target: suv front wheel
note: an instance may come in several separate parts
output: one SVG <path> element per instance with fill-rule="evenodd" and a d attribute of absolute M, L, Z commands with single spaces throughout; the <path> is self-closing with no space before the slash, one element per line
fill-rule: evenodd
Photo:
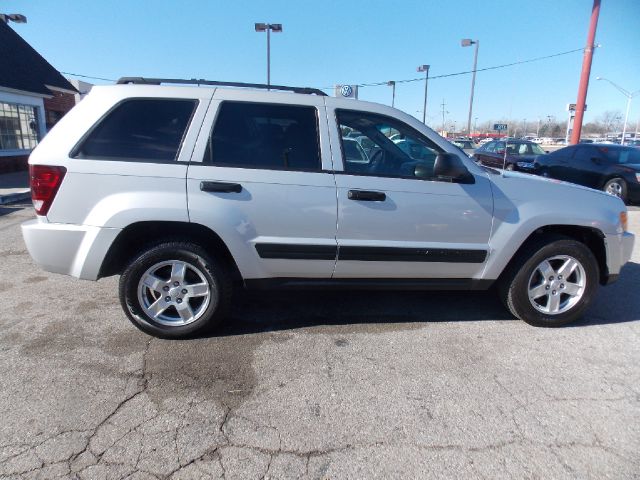
<path fill-rule="evenodd" d="M 534 326 L 556 327 L 575 321 L 581 317 L 594 297 L 599 283 L 599 271 L 597 261 L 590 249 L 584 244 L 571 238 L 559 236 L 548 236 L 533 242 L 524 248 L 505 273 L 499 282 L 498 289 L 502 300 L 513 315 Z"/>
<path fill-rule="evenodd" d="M 231 294 L 231 282 L 225 267 L 198 245 L 186 242 L 167 242 L 152 247 L 142 253 L 130 263 L 120 278 L 119 292 L 122 306 L 128 317 L 136 327 L 152 335 L 163 338 L 182 338 L 190 336 L 208 327 L 216 326 L 221 320 L 229 303 Z"/>

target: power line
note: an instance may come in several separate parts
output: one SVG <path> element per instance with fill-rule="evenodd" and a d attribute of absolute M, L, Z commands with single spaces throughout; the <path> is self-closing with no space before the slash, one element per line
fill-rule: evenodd
<path fill-rule="evenodd" d="M 69 76 L 84 78 L 98 80 L 114 82 L 117 80 L 105 78 L 78 74 L 67 72 L 59 72 L 65 75 L 71 75 Z"/>
<path fill-rule="evenodd" d="M 569 54 L 585 50 L 582 48 L 572 50 L 526 60 L 513 62 L 505 64 L 477 69 L 475 71 L 479 72 L 509 67 L 517 65 L 529 63 Z M 469 74 L 475 72 L 472 70 L 467 71 L 431 76 L 429 78 L 430 80 L 434 79 L 450 77 Z M 388 81 L 381 82 L 377 82 L 358 84 L 355 86 L 362 87 L 378 86 L 387 85 Z M 424 81 L 425 77 L 420 77 L 418 78 L 399 80 L 394 81 L 397 83 L 406 83 Z M 335 87 L 333 86 L 321 88 L 323 90 L 329 90 Z"/>
<path fill-rule="evenodd" d="M 567 51 L 520 61 L 477 69 L 475 71 L 478 72 L 486 71 L 510 67 L 522 64 L 530 63 L 566 55 L 584 50 L 583 48 L 580 48 Z M 77 74 L 69 72 L 59 72 L 63 74 L 77 77 L 104 81 L 115 82 L 118 80 L 106 78 L 87 75 Z M 438 75 L 429 77 L 430 80 L 470 74 L 475 70 L 472 70 L 465 71 Z M 360 87 L 386 86 L 389 81 L 383 81 L 379 82 L 352 84 L 352 85 Z M 408 83 L 424 81 L 425 77 L 423 77 L 408 79 L 394 81 L 397 83 Z M 320 90 L 330 90 L 334 88 L 334 85 L 327 87 L 321 87 Z"/>

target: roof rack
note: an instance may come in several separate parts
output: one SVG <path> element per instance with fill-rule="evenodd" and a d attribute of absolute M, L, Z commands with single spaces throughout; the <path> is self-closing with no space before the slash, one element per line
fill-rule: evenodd
<path fill-rule="evenodd" d="M 177 79 L 155 78 L 131 77 L 121 77 L 116 84 L 142 84 L 149 85 L 172 84 L 201 85 L 216 86 L 224 86 L 239 87 L 259 89 L 276 90 L 288 91 L 303 94 L 313 94 L 321 96 L 327 96 L 327 94 L 321 90 L 314 88 L 259 84 L 235 82 L 213 81 L 201 79 Z"/>

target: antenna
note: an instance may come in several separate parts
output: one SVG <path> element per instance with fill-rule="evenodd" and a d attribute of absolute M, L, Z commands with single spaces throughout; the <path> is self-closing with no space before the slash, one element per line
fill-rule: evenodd
<path fill-rule="evenodd" d="M 504 178 L 504 174 L 506 167 L 507 156 L 508 144 L 508 136 L 505 140 L 504 147 L 503 166 L 502 171 L 502 175 Z"/>

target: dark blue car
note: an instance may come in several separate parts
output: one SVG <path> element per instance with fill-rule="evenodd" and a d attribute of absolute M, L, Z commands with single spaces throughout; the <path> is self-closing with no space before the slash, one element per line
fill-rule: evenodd
<path fill-rule="evenodd" d="M 634 147 L 609 144 L 579 144 L 566 147 L 549 154 L 538 157 L 535 162 L 535 173 L 545 176 L 578 184 L 605 191 L 620 198 L 627 203 L 635 203 L 640 202 L 640 149 Z"/>

